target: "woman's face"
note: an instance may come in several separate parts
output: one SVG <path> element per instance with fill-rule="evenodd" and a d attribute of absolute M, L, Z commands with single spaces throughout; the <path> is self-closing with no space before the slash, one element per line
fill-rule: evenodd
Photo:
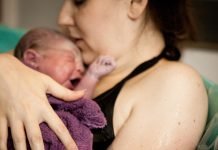
<path fill-rule="evenodd" d="M 112 56 L 117 57 L 123 53 L 120 49 L 124 49 L 125 42 L 127 37 L 126 34 L 126 24 L 125 24 L 127 16 L 126 13 L 126 9 L 127 5 L 124 3 L 128 0 L 64 0 L 64 2 L 60 13 L 59 20 L 59 24 L 64 28 L 67 33 L 69 33 L 73 40 L 79 48 L 81 50 L 83 59 L 86 64 L 90 64 L 96 57 L 103 54 Z"/>

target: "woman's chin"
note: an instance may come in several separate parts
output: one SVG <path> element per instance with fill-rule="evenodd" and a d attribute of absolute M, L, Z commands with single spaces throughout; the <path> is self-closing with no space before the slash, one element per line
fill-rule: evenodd
<path fill-rule="evenodd" d="M 97 56 L 89 53 L 89 54 L 85 52 L 82 52 L 82 59 L 85 65 L 90 65 L 93 61 L 94 63 L 94 61 L 97 57 Z"/>

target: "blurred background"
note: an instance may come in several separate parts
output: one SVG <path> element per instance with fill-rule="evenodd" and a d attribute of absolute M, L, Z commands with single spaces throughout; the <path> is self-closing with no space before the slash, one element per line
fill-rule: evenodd
<path fill-rule="evenodd" d="M 218 83 L 218 0 L 193 0 L 194 16 L 193 16 L 196 21 L 196 25 L 198 34 L 198 40 L 195 42 L 187 42 L 184 47 L 182 61 L 192 66 L 201 73 L 200 74 L 208 79 Z M 63 0 L 0 0 L 0 26 L 11 28 L 20 31 L 24 31 L 34 27 L 38 27 L 40 26 L 47 27 L 58 28 L 57 21 L 58 13 L 60 9 Z M 6 38 L 0 32 L 0 41 Z"/>

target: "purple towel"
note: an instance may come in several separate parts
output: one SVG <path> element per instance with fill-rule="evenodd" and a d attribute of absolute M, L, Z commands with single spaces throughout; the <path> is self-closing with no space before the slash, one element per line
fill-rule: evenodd
<path fill-rule="evenodd" d="M 75 141 L 79 149 L 80 150 L 91 150 L 92 148 L 93 136 L 90 129 L 101 128 L 103 128 L 106 124 L 106 120 L 100 108 L 97 104 L 97 103 L 92 100 L 81 99 L 76 101 L 69 102 L 65 102 L 57 99 L 57 98 L 50 96 L 48 96 L 49 101 L 51 105 L 58 115 L 62 120 L 68 129 L 71 135 Z M 52 130 L 48 127 L 46 123 L 41 123 L 40 126 L 42 133 L 43 138 L 45 147 L 46 150 L 64 150 L 64 146 L 63 145 Z M 8 148 L 9 150 L 14 149 L 13 144 L 13 142 L 11 137 L 10 130 L 9 129 Z M 28 143 L 26 148 L 30 149 L 30 147 Z"/>

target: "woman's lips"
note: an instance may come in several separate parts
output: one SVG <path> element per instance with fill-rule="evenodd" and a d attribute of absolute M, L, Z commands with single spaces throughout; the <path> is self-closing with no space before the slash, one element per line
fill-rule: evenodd
<path fill-rule="evenodd" d="M 74 42 L 79 49 L 80 49 L 81 51 L 84 46 L 84 41 L 81 39 L 76 39 L 78 40 L 74 40 L 76 41 Z"/>

